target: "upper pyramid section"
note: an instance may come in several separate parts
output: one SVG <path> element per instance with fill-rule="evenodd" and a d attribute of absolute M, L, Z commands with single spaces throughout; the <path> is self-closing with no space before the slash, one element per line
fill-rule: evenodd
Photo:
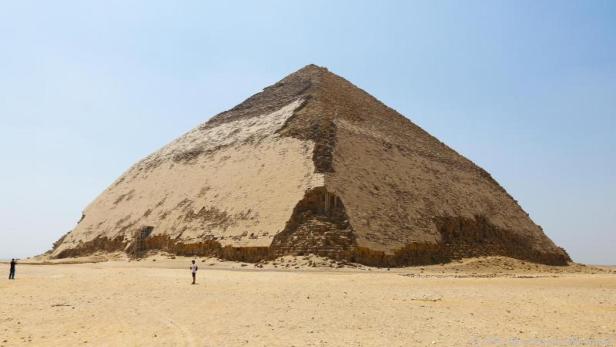
<path fill-rule="evenodd" d="M 209 255 L 251 261 L 287 254 L 317 254 L 379 266 L 390 266 L 441 262 L 468 256 L 501 255 L 550 264 L 565 264 L 570 260 L 566 252 L 554 244 L 499 184 L 485 171 L 367 93 L 322 67 L 308 65 L 229 110 L 221 113 L 134 165 L 87 207 L 79 225 L 54 245 L 51 256 L 64 257 L 100 251 L 120 250 L 136 255 L 153 248 L 186 255 Z"/>

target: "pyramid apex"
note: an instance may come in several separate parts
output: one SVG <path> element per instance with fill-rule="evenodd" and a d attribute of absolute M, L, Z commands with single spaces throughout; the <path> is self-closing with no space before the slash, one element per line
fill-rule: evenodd
<path fill-rule="evenodd" d="M 291 73 L 284 78 L 286 79 L 290 77 L 301 76 L 300 78 L 305 79 L 311 80 L 316 79 L 321 76 L 325 73 L 332 73 L 325 67 L 319 66 L 315 64 L 308 64 L 292 73 Z"/>
<path fill-rule="evenodd" d="M 310 70 L 319 71 L 330 71 L 325 67 L 314 64 L 311 63 L 303 67 L 299 70 L 297 71 L 312 71 Z"/>

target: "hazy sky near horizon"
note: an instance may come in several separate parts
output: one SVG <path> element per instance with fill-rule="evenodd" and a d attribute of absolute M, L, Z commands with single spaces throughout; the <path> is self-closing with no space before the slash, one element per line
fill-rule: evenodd
<path fill-rule="evenodd" d="M 616 1 L 224 1 L 0 1 L 0 258 L 23 257 L 45 252 L 57 238 L 75 226 L 84 208 L 129 166 L 219 112 L 229 108 L 308 63 L 324 66 L 364 89 L 491 173 L 556 243 L 568 250 L 575 261 L 616 265 Z"/>

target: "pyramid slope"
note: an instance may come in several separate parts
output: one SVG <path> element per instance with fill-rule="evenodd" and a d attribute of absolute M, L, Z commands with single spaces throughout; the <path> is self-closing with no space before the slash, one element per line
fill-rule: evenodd
<path fill-rule="evenodd" d="M 101 250 L 122 250 L 136 255 L 148 249 L 161 249 L 180 254 L 200 254 L 252 261 L 279 255 L 313 253 L 375 265 L 388 266 L 439 262 L 466 256 L 502 255 L 551 264 L 565 264 L 569 259 L 564 251 L 556 246 L 489 174 L 362 90 L 324 68 L 309 65 L 191 131 L 133 166 L 88 207 L 77 227 L 57 243 L 52 251 L 53 257 L 68 257 Z"/>
<path fill-rule="evenodd" d="M 300 200 L 306 190 L 324 184 L 322 175 L 316 174 L 310 157 L 313 144 L 292 138 L 278 136 L 275 132 L 302 102 L 298 100 L 274 112 L 247 120 L 239 120 L 215 127 L 198 127 L 132 167 L 85 209 L 83 218 L 54 251 L 53 256 L 71 256 L 100 249 L 125 250 L 139 231 L 147 227 L 153 228 L 149 237 L 162 236 L 188 244 L 198 243 L 209 240 L 225 245 L 260 247 L 268 247 L 275 233 L 283 229 L 296 202 Z M 266 169 L 276 166 L 276 170 Z"/>
<path fill-rule="evenodd" d="M 328 72 L 322 79 L 324 94 L 320 99 L 331 105 L 345 105 L 335 110 L 336 144 L 333 157 L 333 170 L 325 179 L 327 189 L 343 199 L 357 238 L 357 245 L 363 248 L 391 253 L 404 248 L 410 244 L 446 243 L 447 257 L 494 255 L 505 255 L 549 263 L 562 263 L 568 260 L 566 253 L 555 245 L 529 217 L 509 194 L 485 171 L 418 127 L 401 115 L 342 78 Z"/>

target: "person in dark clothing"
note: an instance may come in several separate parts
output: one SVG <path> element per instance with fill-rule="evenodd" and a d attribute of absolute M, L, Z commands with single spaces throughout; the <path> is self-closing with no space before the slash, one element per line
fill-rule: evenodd
<path fill-rule="evenodd" d="M 15 279 L 15 272 L 16 264 L 16 260 L 13 258 L 10 263 L 10 268 L 9 279 Z"/>
<path fill-rule="evenodd" d="M 195 262 L 195 260 L 192 260 L 192 264 L 191 264 L 190 268 L 192 275 L 192 280 L 193 278 L 192 284 L 196 284 L 196 275 L 198 268 L 198 267 Z"/>

